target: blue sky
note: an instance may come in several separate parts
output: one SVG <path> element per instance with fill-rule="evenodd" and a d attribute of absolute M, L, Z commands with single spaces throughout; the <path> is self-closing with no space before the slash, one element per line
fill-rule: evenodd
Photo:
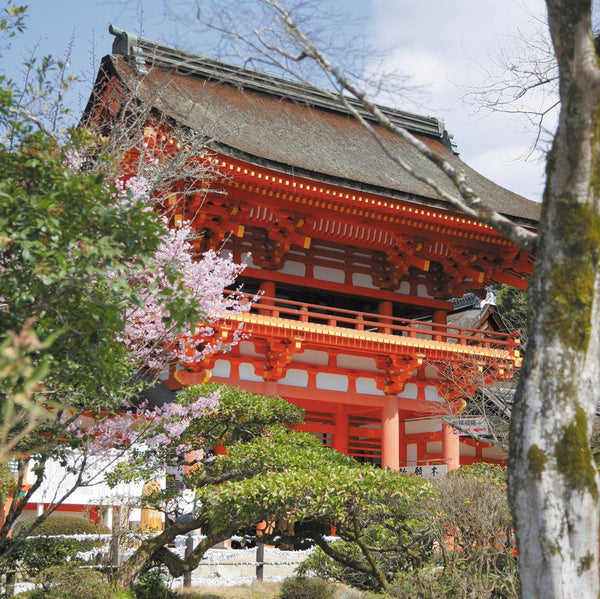
<path fill-rule="evenodd" d="M 344 11 L 355 17 L 353 27 L 382 52 L 384 67 L 400 69 L 413 77 L 414 83 L 426 86 L 426 91 L 411 104 L 400 98 L 394 107 L 443 118 L 449 131 L 454 135 L 464 160 L 491 179 L 531 199 L 540 199 L 542 190 L 543 165 L 533 160 L 525 161 L 523 155 L 531 139 L 531 133 L 525 132 L 523 122 L 516 116 L 475 114 L 473 108 L 463 104 L 464 84 L 475 79 L 493 59 L 498 47 L 511 42 L 511 37 L 517 29 L 526 34 L 536 17 L 543 19 L 543 0 L 442 0 L 326 0 L 329 9 Z M 29 0 L 27 30 L 3 54 L 1 67 L 15 77 L 15 69 L 35 47 L 38 54 L 64 55 L 72 38 L 71 65 L 80 80 L 72 101 L 74 112 L 80 111 L 88 97 L 95 68 L 103 55 L 110 53 L 113 38 L 108 31 L 108 24 L 184 49 L 211 54 L 210 45 L 198 37 L 194 21 L 196 2 L 192 0 L 104 0 Z"/>

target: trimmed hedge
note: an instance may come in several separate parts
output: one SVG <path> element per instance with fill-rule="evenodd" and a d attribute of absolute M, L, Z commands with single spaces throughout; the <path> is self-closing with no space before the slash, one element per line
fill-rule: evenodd
<path fill-rule="evenodd" d="M 77 535 L 75 534 L 110 534 L 110 529 L 103 525 L 98 525 L 83 518 L 72 516 L 66 516 L 55 514 L 51 514 L 47 519 L 34 529 L 31 536 Z M 13 536 L 17 537 L 31 526 L 37 517 L 34 516 L 24 518 L 15 524 L 13 532 Z"/>
<path fill-rule="evenodd" d="M 79 540 L 71 535 L 87 535 L 109 534 L 110 530 L 105 526 L 100 526 L 78 517 L 57 515 L 52 514 L 44 522 L 34 529 L 33 534 L 20 545 L 13 553 L 10 559 L 3 563 L 0 569 L 6 571 L 18 569 L 30 577 L 37 577 L 46 569 L 63 565 L 71 561 L 75 560 L 77 553 L 89 551 L 96 546 L 103 544 L 103 541 L 91 539 Z M 34 521 L 36 517 L 28 517 L 16 523 L 13 538 L 25 533 Z"/>

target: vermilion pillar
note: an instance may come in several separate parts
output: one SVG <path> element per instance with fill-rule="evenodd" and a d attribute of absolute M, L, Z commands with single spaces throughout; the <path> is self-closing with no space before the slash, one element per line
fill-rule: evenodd
<path fill-rule="evenodd" d="M 278 396 L 278 385 L 277 381 L 264 381 L 264 385 L 263 387 L 265 396 Z"/>
<path fill-rule="evenodd" d="M 399 461 L 401 466 L 407 466 L 407 447 L 405 433 L 406 435 L 406 425 L 405 421 L 401 421 L 399 425 Z"/>
<path fill-rule="evenodd" d="M 444 422 L 442 424 L 442 457 L 447 466 L 448 471 L 458 468 L 460 465 L 460 459 L 459 436 L 454 434 L 452 426 Z"/>
<path fill-rule="evenodd" d="M 379 315 L 384 316 L 392 317 L 393 311 L 393 306 L 392 302 L 388 301 L 381 301 L 379 304 Z M 379 332 L 386 334 L 390 334 L 391 330 L 389 326 L 383 326 L 379 328 Z M 380 318 L 381 325 L 387 325 L 391 324 L 391 318 Z"/>
<path fill-rule="evenodd" d="M 266 281 L 261 283 L 259 288 L 263 296 L 260 300 L 260 305 L 267 306 L 274 306 L 274 302 L 272 298 L 274 298 L 276 293 L 275 283 L 270 281 Z M 272 314 L 271 310 L 259 310 L 259 314 L 270 316 Z"/>
<path fill-rule="evenodd" d="M 400 464 L 399 446 L 400 440 L 399 400 L 397 395 L 386 395 L 382 412 L 382 467 L 386 467 L 395 470 L 399 470 Z"/>
<path fill-rule="evenodd" d="M 447 312 L 444 310 L 434 310 L 433 312 L 432 319 L 435 324 L 447 325 Z M 442 335 L 438 334 L 434 336 L 434 340 L 438 341 L 443 339 Z"/>
<path fill-rule="evenodd" d="M 342 404 L 338 404 L 336 408 L 335 419 L 335 431 L 333 437 L 333 448 L 341 453 L 348 454 L 349 448 L 349 421 L 348 412 L 346 406 Z"/>

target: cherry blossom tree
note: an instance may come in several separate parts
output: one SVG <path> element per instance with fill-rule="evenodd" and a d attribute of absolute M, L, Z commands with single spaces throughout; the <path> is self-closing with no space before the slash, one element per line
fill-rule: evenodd
<path fill-rule="evenodd" d="M 141 121 L 129 119 L 121 145 L 109 144 L 99 131 L 82 128 L 55 133 L 47 125 L 47 114 L 34 114 L 23 97 L 36 89 L 19 90 L 15 84 L 0 77 L 0 291 L 0 460 L 15 460 L 15 480 L 5 504 L 5 518 L 0 524 L 0 560 L 7 550 L 10 529 L 44 479 L 47 464 L 77 448 L 81 459 L 70 464 L 75 483 L 62 491 L 34 524 L 41 522 L 81 484 L 92 484 L 87 478 L 89 462 L 114 444 L 115 428 L 126 422 L 115 414 L 136 399 L 144 386 L 152 385 L 162 367 L 185 357 L 186 363 L 199 360 L 218 347 L 208 342 L 198 349 L 216 321 L 229 313 L 250 308 L 239 296 L 224 293 L 243 268 L 212 252 L 199 257 L 190 255 L 190 228 L 184 224 L 176 229 L 156 208 L 181 172 L 202 184 L 211 174 L 203 165 L 190 164 L 184 151 L 159 154 L 151 147 L 135 164 L 137 170 L 122 174 L 127 151 L 147 149 Z M 162 423 L 164 435 L 177 433 L 184 424 L 181 415 L 139 414 L 135 418 Z M 71 428 L 83 412 L 95 414 L 99 420 L 86 435 L 79 435 Z M 0 32 L 12 32 L 11 23 L 25 11 L 8 7 L 0 20 Z M 44 82 L 53 64 L 50 58 L 34 69 L 37 80 Z M 23 487 L 28 467 L 35 480 L 27 490 Z M 202 139 L 186 139 L 186 147 L 202 145 Z M 228 343 L 235 343 L 242 333 L 238 332 Z"/>

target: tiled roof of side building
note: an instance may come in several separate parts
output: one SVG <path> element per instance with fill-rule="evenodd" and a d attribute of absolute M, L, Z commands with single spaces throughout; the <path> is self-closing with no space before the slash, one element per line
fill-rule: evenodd
<path fill-rule="evenodd" d="M 137 37 L 111 27 L 111 32 L 117 36 L 113 45 L 113 55 L 104 59 L 102 68 L 116 75 L 128 89 L 166 116 L 212 140 L 216 150 L 251 163 L 345 187 L 385 195 L 389 197 L 449 208 L 448 204 L 431 188 L 400 168 L 385 155 L 376 141 L 336 98 L 325 91 L 296 82 L 224 63 Z M 491 208 L 532 226 L 538 221 L 540 205 L 494 183 L 469 167 L 455 152 L 441 120 L 383 107 L 387 116 L 440 153 L 456 168 L 464 172 L 471 187 Z M 451 193 L 455 193 L 452 183 L 439 169 L 408 143 L 385 130 L 375 126 L 391 148 L 423 174 Z"/>

